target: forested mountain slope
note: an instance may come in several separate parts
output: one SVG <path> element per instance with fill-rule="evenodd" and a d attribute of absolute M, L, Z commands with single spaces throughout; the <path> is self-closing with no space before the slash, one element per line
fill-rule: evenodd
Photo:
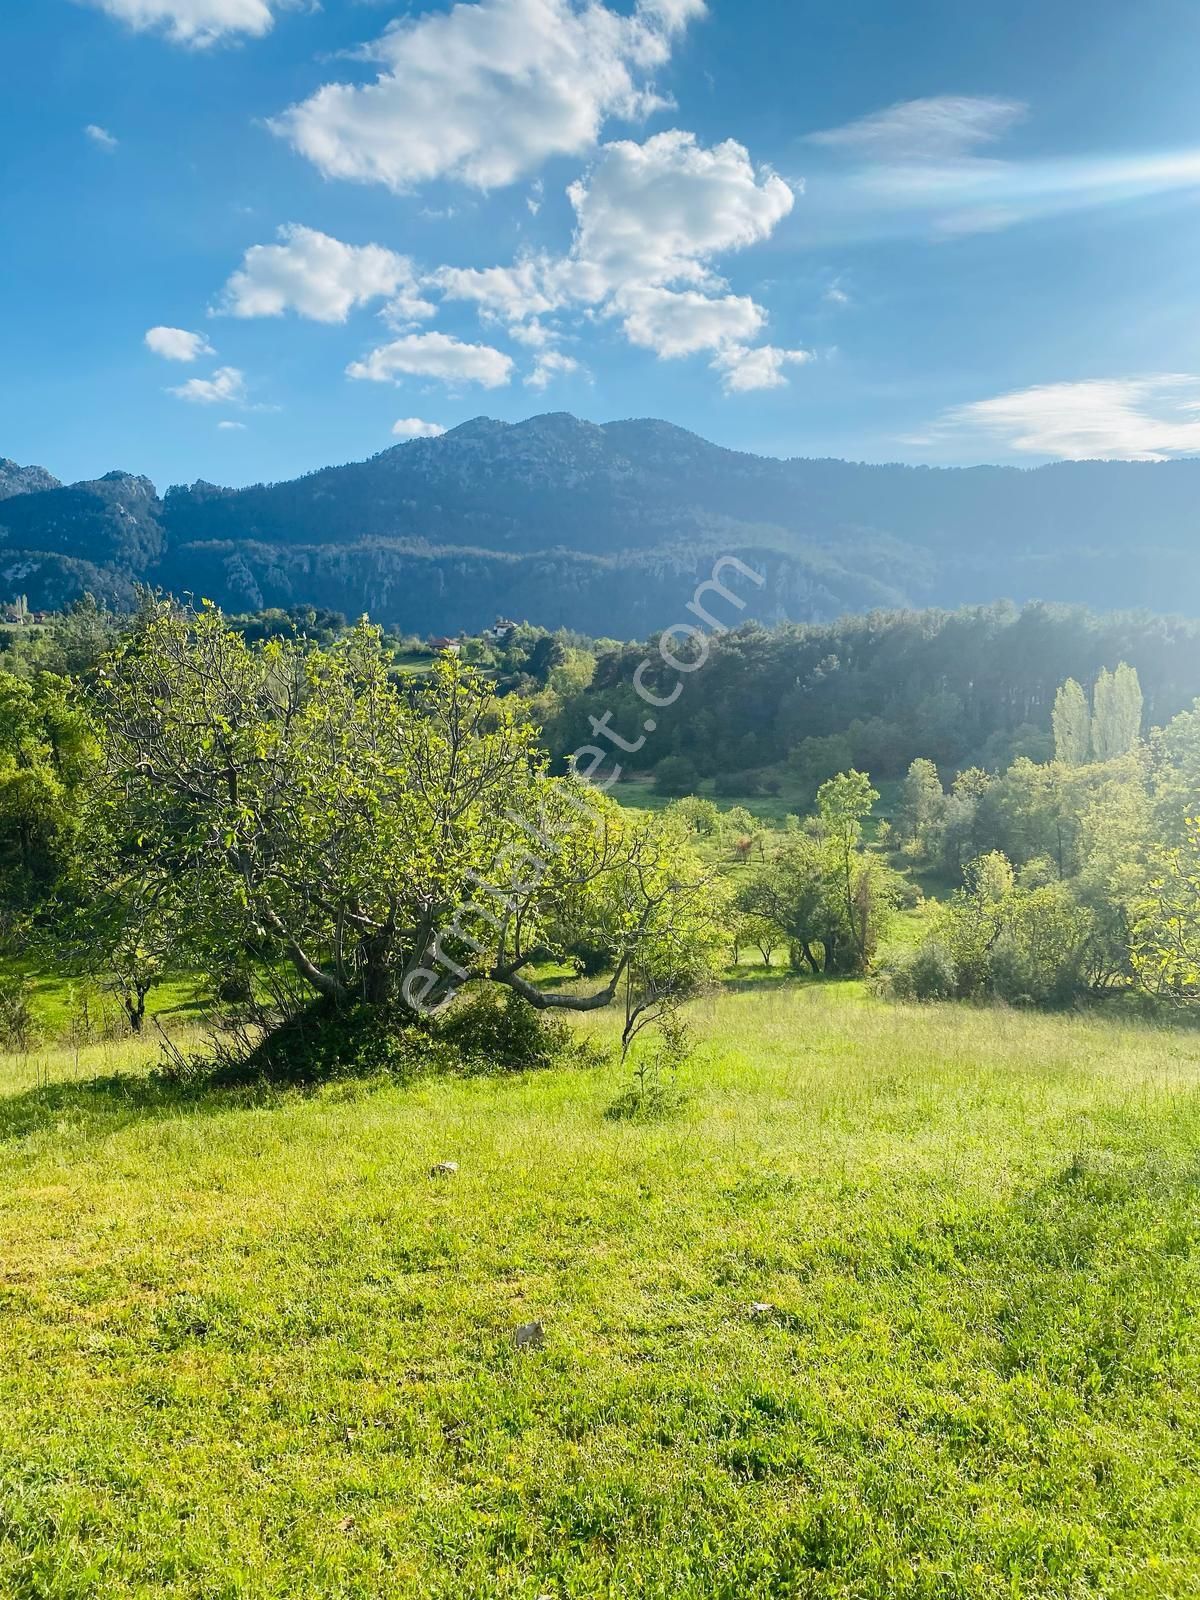
<path fill-rule="evenodd" d="M 397 626 L 436 632 L 479 627 L 500 609 L 543 623 L 634 637 L 670 620 L 666 613 L 720 552 L 737 553 L 768 576 L 746 612 L 770 620 L 819 620 L 880 605 L 957 604 L 1002 596 L 1200 611 L 1200 462 L 1083 462 L 1038 467 L 916 468 L 805 459 L 778 460 L 727 450 L 662 421 L 627 421 L 598 425 L 553 413 L 514 425 L 478 418 L 440 437 L 401 444 L 365 461 L 323 469 L 293 481 L 233 490 L 200 482 L 158 495 L 150 481 L 123 472 L 64 488 L 41 470 L 0 463 L 0 597 L 20 589 L 34 606 L 56 604 L 86 586 L 122 602 L 134 580 L 205 592 L 232 609 L 310 601 L 371 613 Z"/>

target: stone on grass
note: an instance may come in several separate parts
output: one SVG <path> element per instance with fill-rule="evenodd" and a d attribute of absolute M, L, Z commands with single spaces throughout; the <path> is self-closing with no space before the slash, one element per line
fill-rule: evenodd
<path fill-rule="evenodd" d="M 525 1350 L 539 1349 L 543 1347 L 545 1340 L 544 1326 L 539 1322 L 535 1321 L 518 1325 L 514 1331 L 514 1341 L 518 1349 Z"/>
<path fill-rule="evenodd" d="M 458 1163 L 454 1161 L 443 1161 L 435 1164 L 430 1171 L 430 1178 L 454 1176 L 459 1172 Z"/>

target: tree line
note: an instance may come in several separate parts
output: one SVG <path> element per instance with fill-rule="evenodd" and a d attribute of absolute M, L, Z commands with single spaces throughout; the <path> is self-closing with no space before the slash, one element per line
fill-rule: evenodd
<path fill-rule="evenodd" d="M 1037 690 L 1045 721 L 1039 749 L 988 762 L 947 762 L 935 748 L 910 759 L 891 821 L 879 821 L 874 774 L 849 762 L 816 783 L 812 807 L 769 838 L 747 810 L 690 792 L 657 815 L 629 809 L 558 769 L 541 725 L 568 726 L 571 706 L 595 703 L 602 673 L 620 687 L 625 648 L 519 626 L 411 667 L 417 644 L 326 613 L 235 617 L 145 596 L 132 619 L 86 601 L 6 651 L 0 671 L 0 932 L 11 949 L 39 949 L 62 970 L 105 977 L 137 1029 L 154 985 L 172 970 L 202 972 L 212 994 L 240 998 L 265 1034 L 295 1018 L 362 1008 L 405 1029 L 448 1014 L 470 988 L 501 995 L 513 1016 L 624 1005 L 626 1044 L 712 980 L 733 948 L 754 943 L 769 963 L 781 947 L 796 972 L 834 976 L 884 972 L 895 993 L 916 998 L 993 998 L 1052 1005 L 1133 988 L 1179 1003 L 1200 997 L 1200 700 L 1154 725 L 1149 707 L 1186 701 L 1187 627 L 1163 624 L 1179 653 L 1166 652 L 1151 693 L 1125 658 Z M 858 678 L 883 696 L 896 651 L 947 650 L 946 634 L 991 641 L 965 673 L 959 699 L 1028 714 L 1029 662 L 1022 694 L 995 684 L 997 639 L 1028 638 L 1031 625 L 1105 652 L 1113 639 L 1153 640 L 1151 623 L 993 611 L 950 618 L 874 618 L 844 625 L 842 646 L 862 634 Z M 744 693 L 763 686 L 766 663 L 825 648 L 826 631 L 749 628 L 713 641 L 706 692 L 680 707 L 692 724 L 731 704 L 739 661 Z M 897 907 L 929 893 L 920 944 L 899 957 L 887 944 Z M 824 655 L 806 685 L 823 718 L 849 708 Z M 706 841 L 723 834 L 738 871 L 716 864 Z"/>

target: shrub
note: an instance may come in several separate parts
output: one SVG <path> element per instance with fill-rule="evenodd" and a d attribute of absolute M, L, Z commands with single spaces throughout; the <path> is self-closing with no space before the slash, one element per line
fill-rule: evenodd
<path fill-rule="evenodd" d="M 660 793 L 676 796 L 685 796 L 695 792 L 700 782 L 700 775 L 695 763 L 683 755 L 670 755 L 659 762 L 655 770 L 655 788 Z"/>
<path fill-rule="evenodd" d="M 468 1069 L 498 1072 L 541 1070 L 557 1065 L 574 1039 L 573 1031 L 563 1019 L 537 1010 L 516 994 L 487 987 L 451 1010 L 446 1021 L 436 1030 L 439 1038 L 454 1048 Z"/>
<path fill-rule="evenodd" d="M 725 798 L 758 793 L 754 775 L 741 772 L 718 773 L 713 780 L 713 791 L 716 795 Z"/>
<path fill-rule="evenodd" d="M 37 1041 L 38 1029 L 32 1006 L 33 986 L 28 979 L 17 976 L 2 976 L 0 980 L 0 1046 L 10 1050 L 26 1051 Z"/>
<path fill-rule="evenodd" d="M 958 974 L 953 957 L 946 945 L 936 938 L 931 938 L 896 964 L 891 973 L 891 989 L 897 998 L 922 1002 L 955 999 L 959 989 Z"/>
<path fill-rule="evenodd" d="M 605 1113 L 606 1120 L 653 1122 L 668 1120 L 682 1112 L 688 1097 L 678 1089 L 678 1071 L 692 1053 L 692 1041 L 686 1023 L 677 1015 L 661 1021 L 659 1046 L 651 1053 L 642 1055 L 635 1066 L 629 1086 L 610 1104 Z"/>
<path fill-rule="evenodd" d="M 570 959 L 578 975 L 589 978 L 598 976 L 613 966 L 613 953 L 610 946 L 590 943 L 584 940 L 579 940 L 569 944 L 564 952 Z"/>

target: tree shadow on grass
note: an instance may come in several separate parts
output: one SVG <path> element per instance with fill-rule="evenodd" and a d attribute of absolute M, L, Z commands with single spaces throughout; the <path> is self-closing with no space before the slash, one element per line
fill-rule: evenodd
<path fill-rule="evenodd" d="M 140 1121 L 216 1115 L 239 1110 L 269 1108 L 317 1094 L 334 1084 L 410 1083 L 433 1072 L 472 1074 L 472 1064 L 419 1030 L 400 1031 L 363 1008 L 337 1014 L 318 1005 L 273 1029 L 256 1042 L 212 1040 L 206 1054 L 187 1054 L 169 1045 L 166 1066 L 151 1071 L 108 1074 L 89 1079 L 54 1081 L 0 1098 L 0 1146 L 51 1128 L 106 1135 Z"/>
<path fill-rule="evenodd" d="M 787 965 L 776 967 L 728 968 L 719 983 L 720 991 L 734 993 L 773 993 L 788 990 L 798 993 L 811 993 L 817 990 L 863 984 L 862 974 L 814 974 L 807 972 L 797 973 Z"/>
<path fill-rule="evenodd" d="M 282 1097 L 281 1087 L 264 1081 L 235 1086 L 218 1085 L 204 1078 L 192 1083 L 176 1083 L 158 1074 L 113 1074 L 86 1080 L 56 1081 L 0 1098 L 0 1145 L 16 1142 L 48 1129 L 59 1128 L 106 1135 L 141 1121 L 208 1115 L 278 1103 Z"/>

